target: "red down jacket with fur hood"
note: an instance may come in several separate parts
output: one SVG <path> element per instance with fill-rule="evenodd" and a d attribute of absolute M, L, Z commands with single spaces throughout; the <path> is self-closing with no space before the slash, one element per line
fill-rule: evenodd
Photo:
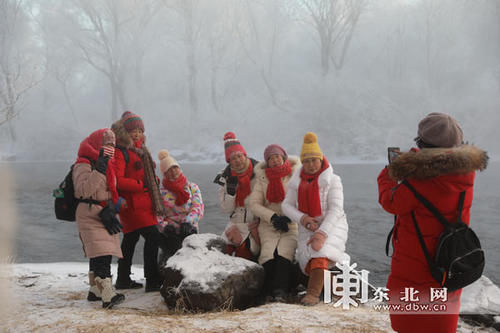
<path fill-rule="evenodd" d="M 458 215 L 458 202 L 461 191 L 466 191 L 462 220 L 468 224 L 470 219 L 470 210 L 473 198 L 473 188 L 476 170 L 482 170 L 486 168 L 488 158 L 485 152 L 473 146 L 468 145 L 455 148 L 415 149 L 398 157 L 388 168 L 384 168 L 378 177 L 379 195 L 379 202 L 386 211 L 397 216 L 394 228 L 393 241 L 394 252 L 392 258 L 390 275 L 387 284 L 390 298 L 389 303 L 396 304 L 400 303 L 400 298 L 405 296 L 405 288 L 415 288 L 421 304 L 429 303 L 430 288 L 441 288 L 431 275 L 410 214 L 413 210 L 431 257 L 434 257 L 439 237 L 444 228 L 428 210 L 421 204 L 407 187 L 397 182 L 406 179 L 422 195 L 427 199 L 451 222 L 456 222 Z M 461 291 L 448 292 L 447 315 L 415 314 L 397 314 L 391 310 L 391 327 L 398 332 L 456 332 Z"/>

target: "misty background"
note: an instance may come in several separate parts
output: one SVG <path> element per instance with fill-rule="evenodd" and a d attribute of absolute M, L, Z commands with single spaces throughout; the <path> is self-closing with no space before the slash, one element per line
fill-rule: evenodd
<path fill-rule="evenodd" d="M 494 0 L 129 0 L 0 0 L 0 159 L 35 160 L 70 160 L 75 158 L 80 141 L 95 129 L 108 127 L 127 109 L 139 114 L 144 120 L 149 145 L 155 157 L 158 150 L 165 148 L 194 161 L 216 160 L 223 162 L 223 133 L 228 130 L 234 131 L 249 153 L 260 159 L 266 144 L 280 143 L 291 153 L 299 154 L 304 132 L 315 131 L 325 154 L 333 161 L 353 157 L 364 160 L 385 159 L 387 146 L 410 148 L 420 119 L 430 112 L 449 112 L 461 123 L 467 140 L 486 150 L 492 155 L 498 154 L 500 89 L 500 1 Z M 182 152 L 197 153 L 190 157 Z"/>

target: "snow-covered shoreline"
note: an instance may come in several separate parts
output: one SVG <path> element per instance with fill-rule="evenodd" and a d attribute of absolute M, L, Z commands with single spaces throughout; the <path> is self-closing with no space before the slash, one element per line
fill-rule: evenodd
<path fill-rule="evenodd" d="M 24 332 L 31 331 L 46 332 L 63 331 L 88 332 L 92 331 L 109 332 L 158 332 L 162 331 L 177 332 L 193 331 L 222 332 L 248 331 L 253 332 L 291 332 L 392 332 L 387 312 L 377 312 L 367 307 L 353 308 L 344 311 L 329 304 L 322 304 L 312 307 L 305 307 L 293 304 L 272 303 L 242 311 L 195 314 L 180 314 L 168 309 L 159 293 L 145 293 L 143 289 L 125 291 L 126 301 L 112 310 L 102 310 L 100 302 L 88 302 L 85 297 L 88 290 L 87 273 L 88 263 L 69 262 L 64 263 L 30 264 L 5 264 L 1 266 L 0 275 L 3 297 L 1 303 L 3 309 L 9 309 L 2 313 L 2 331 L 11 332 Z M 500 290 L 497 286 L 485 280 L 464 290 L 462 299 L 469 309 L 476 305 L 485 310 L 497 311 L 497 303 Z M 495 330 L 473 327 L 460 320 L 458 332 L 495 332 Z M 143 280 L 142 266 L 133 266 L 132 271 L 134 279 Z M 485 303 L 485 298 L 490 297 L 490 303 Z M 117 271 L 114 264 L 111 271 Z"/>

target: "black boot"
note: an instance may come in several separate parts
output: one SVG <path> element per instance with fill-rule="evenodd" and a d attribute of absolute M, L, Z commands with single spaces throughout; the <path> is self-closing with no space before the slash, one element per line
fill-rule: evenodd
<path fill-rule="evenodd" d="M 287 259 L 278 255 L 276 255 L 274 259 L 274 269 L 272 277 L 272 290 L 273 300 L 276 302 L 286 302 L 288 297 L 288 293 L 290 289 L 291 262 Z"/>
<path fill-rule="evenodd" d="M 163 283 L 158 280 L 154 279 L 146 279 L 146 283 L 145 292 L 153 292 L 160 291 L 162 284 Z"/>

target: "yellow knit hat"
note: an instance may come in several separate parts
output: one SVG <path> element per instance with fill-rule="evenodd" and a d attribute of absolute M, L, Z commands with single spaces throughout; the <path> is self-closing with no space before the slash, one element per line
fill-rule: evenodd
<path fill-rule="evenodd" d="M 301 162 L 308 158 L 318 158 L 322 160 L 323 158 L 323 154 L 318 143 L 317 142 L 317 138 L 316 134 L 312 132 L 309 132 L 305 134 L 304 138 L 301 152 L 300 156 Z"/>

